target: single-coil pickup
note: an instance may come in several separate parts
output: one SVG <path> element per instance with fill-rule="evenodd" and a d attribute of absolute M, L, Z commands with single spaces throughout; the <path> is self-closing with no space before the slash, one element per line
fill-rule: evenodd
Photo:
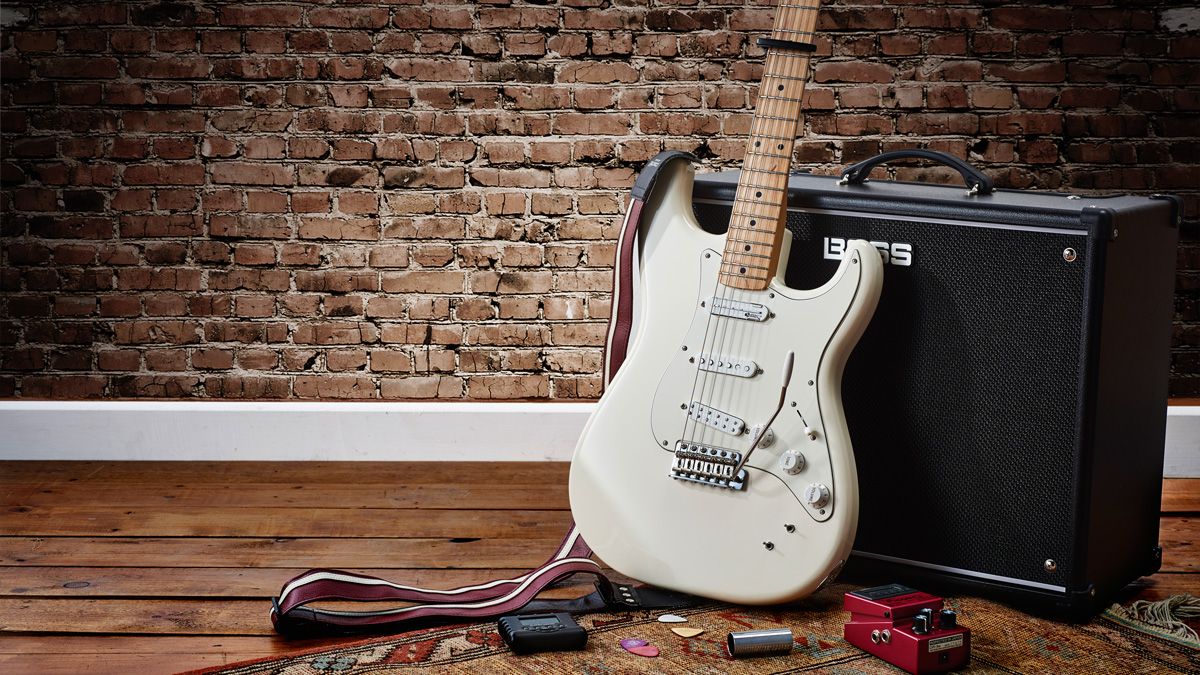
<path fill-rule="evenodd" d="M 755 362 L 748 360 L 735 358 L 723 355 L 700 354 L 698 358 L 699 370 L 713 372 L 747 378 L 752 377 L 758 373 L 758 368 Z"/>
<path fill-rule="evenodd" d="M 735 477 L 733 470 L 741 463 L 742 454 L 732 450 L 680 441 L 676 443 L 675 455 L 671 470 L 671 477 L 677 480 L 681 480 L 730 489 L 740 490 L 744 488 L 746 476 L 746 469 L 740 469 Z"/>
<path fill-rule="evenodd" d="M 734 416 L 698 402 L 692 402 L 689 407 L 688 414 L 690 418 L 712 428 L 734 435 L 741 435 L 746 427 L 743 420 Z"/>
<path fill-rule="evenodd" d="M 769 318 L 770 313 L 766 305 L 716 297 L 712 297 L 710 303 L 710 312 L 714 315 L 747 320 L 761 322 Z"/>

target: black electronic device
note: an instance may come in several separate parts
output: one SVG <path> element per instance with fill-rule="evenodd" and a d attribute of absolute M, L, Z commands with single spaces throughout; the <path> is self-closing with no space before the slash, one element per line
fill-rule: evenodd
<path fill-rule="evenodd" d="M 515 654 L 528 654 L 542 652 L 580 650 L 587 645 L 587 632 L 566 613 L 551 613 L 553 614 L 515 615 L 502 617 L 498 623 L 498 631 L 504 641 Z"/>
<path fill-rule="evenodd" d="M 845 178 L 798 174 L 790 178 L 787 225 L 794 237 L 785 277 L 792 288 L 815 288 L 831 278 L 847 240 L 861 238 L 875 244 L 887 264 L 877 312 L 846 365 L 842 394 L 859 472 L 860 513 L 857 537 L 847 573 L 865 582 L 898 580 L 921 588 L 961 590 L 1007 599 L 1034 610 L 1085 615 L 1107 605 L 1120 587 L 1160 567 L 1158 540 L 1179 199 L 1167 196 L 1096 196 L 993 189 L 988 178 L 960 160 L 953 165 L 973 188 L 880 180 L 861 182 L 867 170 Z M 703 229 L 723 233 L 729 220 L 738 175 L 736 171 L 696 175 L 693 208 Z M 918 518 L 896 508 L 911 495 L 921 496 Z"/>

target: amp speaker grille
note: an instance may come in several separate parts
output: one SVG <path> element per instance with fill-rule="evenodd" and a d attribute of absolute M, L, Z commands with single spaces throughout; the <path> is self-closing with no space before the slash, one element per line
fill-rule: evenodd
<path fill-rule="evenodd" d="M 1056 586 L 1069 586 L 1075 532 L 1073 508 L 1076 501 L 1085 283 L 1090 257 L 1086 236 L 988 226 L 791 211 L 787 223 L 795 237 L 787 271 L 789 286 L 812 289 L 828 280 L 840 261 L 825 258 L 825 237 L 912 244 L 912 266 L 887 265 L 878 311 L 846 367 L 843 396 L 860 475 L 861 509 L 855 550 Z M 696 215 L 707 230 L 722 231 L 729 220 L 729 205 L 697 202 Z M 1065 261 L 1063 251 L 1070 246 L 1078 252 L 1074 262 Z M 1044 569 L 1047 558 L 1056 561 L 1056 571 Z"/>

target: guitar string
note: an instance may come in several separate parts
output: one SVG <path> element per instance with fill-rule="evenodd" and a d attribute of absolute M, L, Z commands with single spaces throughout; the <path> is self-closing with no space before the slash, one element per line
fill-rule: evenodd
<path fill-rule="evenodd" d="M 791 146 L 786 157 L 790 159 L 793 154 L 794 140 L 797 134 L 800 109 L 788 110 L 786 103 L 798 103 L 800 98 L 770 96 L 760 93 L 759 101 L 780 100 L 783 104 L 775 107 L 766 102 L 761 109 L 765 112 L 759 118 L 759 127 L 767 127 L 774 131 L 781 126 L 789 130 L 787 137 L 780 137 Z M 747 389 L 730 380 L 725 387 L 722 380 L 731 378 L 714 378 L 714 390 L 710 400 L 722 402 L 717 409 L 726 410 L 743 410 L 744 400 L 749 394 Z M 766 337 L 761 331 L 753 331 L 739 322 L 736 325 L 734 338 L 730 342 L 743 347 L 738 354 L 758 354 Z M 744 262 L 747 253 L 735 250 L 734 243 L 743 242 L 751 244 L 764 244 L 755 237 L 747 240 L 735 235 L 739 231 L 745 231 L 744 224 L 737 228 L 732 228 L 732 232 L 727 235 L 727 249 L 736 254 L 741 262 L 734 261 L 731 256 L 722 262 L 733 267 L 752 267 L 765 270 L 769 273 L 770 269 Z M 768 89 L 767 85 L 772 76 L 801 82 L 800 93 L 802 97 L 804 77 L 796 77 L 791 71 L 796 69 L 787 67 L 796 63 L 792 61 L 783 61 L 784 67 L 767 68 L 769 74 L 763 78 L 763 89 Z M 775 225 L 768 236 L 773 247 L 778 240 L 782 246 L 782 237 L 775 228 L 785 227 L 786 223 L 778 212 L 771 217 Z M 753 294 L 745 289 L 730 288 L 728 295 L 731 299 L 746 301 L 752 298 Z M 748 148 L 747 169 L 752 171 L 757 170 L 762 172 L 761 168 L 755 167 L 759 162 L 755 160 L 755 155 L 762 156 L 769 153 L 757 153 Z M 740 203 L 744 205 L 748 202 L 752 203 L 750 207 L 752 210 L 754 200 L 749 199 L 748 195 L 742 194 Z M 780 190 L 786 193 L 787 172 L 782 172 L 784 187 Z M 772 275 L 767 273 L 764 279 L 769 289 Z M 736 220 L 745 220 L 747 215 L 758 215 L 751 213 L 744 212 L 738 213 L 744 217 Z M 772 54 L 768 53 L 768 61 L 778 62 L 780 59 L 771 59 Z M 747 345 L 746 334 L 750 334 L 751 345 Z M 784 194 L 781 208 L 786 202 L 786 194 Z M 807 60 L 802 62 L 803 68 L 807 68 Z M 746 181 L 746 188 L 751 187 L 750 181 Z M 791 114 L 772 114 L 777 112 L 786 112 Z M 779 173 L 768 169 L 766 173 Z M 758 133 L 759 138 L 768 134 Z M 762 191 L 758 191 L 755 196 L 760 196 Z M 734 398 L 731 394 L 742 394 Z M 728 387 L 732 392 L 725 392 Z M 783 111 L 775 110 L 784 107 Z M 708 435 L 716 435 L 714 431 Z M 744 346 L 751 347 L 748 351 Z M 719 348 L 716 352 L 723 353 Z M 753 449 L 747 448 L 747 453 Z M 773 256 L 759 256 L 769 258 Z M 763 132 L 763 128 L 757 130 Z"/>
<path fill-rule="evenodd" d="M 764 338 L 761 331 L 755 331 L 744 322 L 730 319 L 721 335 L 721 343 L 730 345 L 731 349 L 714 348 L 717 354 L 740 358 L 758 353 Z M 713 378 L 713 390 L 709 398 L 718 410 L 742 410 L 745 398 L 749 397 L 749 390 L 731 376 Z M 784 101 L 768 97 L 760 109 L 765 113 L 759 117 L 759 125 L 775 131 L 779 127 L 792 128 L 798 110 L 793 112 L 787 104 L 799 101 Z M 742 253 L 731 243 L 739 241 L 738 232 L 745 232 L 745 222 L 741 222 L 727 236 L 727 251 L 722 264 L 741 269 L 762 269 L 768 289 L 772 275 L 770 266 L 761 266 L 746 262 Z M 777 73 L 791 73 L 791 62 L 785 61 L 781 66 L 774 53 L 768 52 L 767 67 L 768 75 L 764 77 L 758 101 L 764 101 L 761 91 L 776 84 L 770 76 Z M 763 221 L 775 222 L 769 233 L 765 229 L 755 233 L 752 240 L 754 244 L 770 243 L 773 247 L 781 239 L 776 229 L 784 226 L 778 212 Z M 758 292 L 730 286 L 727 297 L 735 301 L 750 302 Z M 772 161 L 762 162 L 751 155 L 744 170 L 762 172 L 764 167 L 756 166 L 765 163 L 770 168 L 778 165 Z M 751 188 L 747 187 L 741 203 L 748 201 Z M 716 429 L 705 433 L 720 438 Z M 767 238 L 768 242 L 757 241 L 760 233 Z M 781 196 L 786 204 L 786 190 Z M 772 104 L 772 100 L 779 100 L 780 104 Z M 756 191 L 755 196 L 761 195 L 761 191 Z M 732 270 L 723 270 L 727 275 Z M 787 179 L 784 171 L 785 186 Z"/>
<path fill-rule="evenodd" d="M 755 131 L 748 143 L 752 140 L 770 137 L 786 141 L 793 151 L 798 124 L 799 110 L 788 110 L 790 103 L 799 103 L 799 98 L 781 97 L 762 94 L 760 89 L 758 112 L 755 117 Z M 715 302 L 748 301 L 752 296 L 750 291 L 719 283 L 720 279 L 730 273 L 723 269 L 727 265 L 738 267 L 744 266 L 734 262 L 729 255 L 735 252 L 730 244 L 740 242 L 758 245 L 769 243 L 753 239 L 743 239 L 737 236 L 737 231 L 744 231 L 744 225 L 732 227 L 726 237 L 726 248 L 719 267 L 717 288 L 711 297 Z M 716 317 L 717 326 L 723 328 L 713 335 L 713 343 L 709 349 L 705 349 L 712 326 L 713 307 L 710 307 L 710 320 L 707 325 L 700 355 L 693 357 L 699 359 L 705 352 L 711 357 L 724 355 L 719 345 L 730 344 L 745 345 L 747 338 L 748 328 L 728 317 Z M 762 81 L 764 87 L 773 78 L 800 82 L 800 94 L 802 97 L 809 60 L 805 59 L 798 62 L 791 60 L 784 60 L 780 64 L 779 53 L 769 49 L 765 60 L 766 72 Z M 730 395 L 725 389 L 731 389 L 735 392 L 741 391 L 743 396 L 747 393 L 744 387 L 736 387 L 740 383 L 729 382 L 727 387 L 721 385 L 723 380 L 733 379 L 731 376 L 719 377 L 707 370 L 701 371 L 698 366 L 697 372 L 702 396 L 696 398 L 695 391 L 697 383 L 694 379 L 691 401 L 699 403 L 722 401 Z M 681 436 L 685 441 L 707 443 L 709 435 L 716 435 L 716 430 L 709 431 L 709 427 L 685 413 L 684 420 L 684 432 Z M 779 173 L 769 170 L 756 169 L 753 165 L 758 163 L 754 157 L 768 155 L 770 153 L 757 153 L 748 147 L 745 171 L 752 173 Z M 754 185 L 748 181 L 741 182 L 735 195 L 735 203 L 751 201 L 746 194 Z M 786 137 L 774 135 L 778 126 L 791 129 L 791 133 Z M 774 217 L 776 229 L 787 225 L 777 213 Z M 763 338 L 759 331 L 750 334 L 755 337 L 754 342 L 761 342 Z M 711 395 L 704 394 L 710 380 L 714 383 Z M 773 243 L 778 236 L 773 228 L 769 236 Z M 718 406 L 717 410 L 734 409 L 741 409 L 724 404 L 724 408 Z M 728 334 L 730 327 L 734 327 L 734 336 L 731 341 Z M 689 423 L 694 427 L 690 435 L 687 430 Z M 694 435 L 698 428 L 701 437 L 697 440 Z M 784 191 L 786 193 L 786 172 L 784 172 Z M 769 287 L 771 275 L 765 275 Z M 794 155 L 794 151 L 785 156 L 790 159 Z M 738 219 L 731 213 L 731 221 Z M 753 349 L 746 353 L 756 353 Z M 781 18 L 781 24 L 786 19 Z M 786 204 L 786 194 L 783 197 Z"/>
<path fill-rule="evenodd" d="M 778 125 L 777 120 L 783 119 L 783 116 L 770 114 L 774 111 L 770 103 L 771 100 L 777 100 L 772 97 L 767 97 L 768 102 L 759 108 L 760 112 L 755 118 L 756 126 L 760 132 L 765 131 L 760 127 L 773 127 Z M 714 307 L 710 307 L 710 318 L 706 325 L 706 329 L 699 356 L 693 358 L 702 358 L 705 353 L 715 357 L 720 351 L 717 347 L 718 339 L 715 333 L 712 348 L 705 350 L 704 346 L 708 345 L 708 336 L 711 331 L 714 315 L 712 311 Z M 701 425 L 700 420 L 692 420 L 691 415 L 685 413 L 684 420 L 684 432 L 680 437 L 685 440 L 696 440 L 686 431 L 690 420 L 693 424 L 693 431 L 699 428 L 701 435 L 701 441 L 707 441 L 706 437 L 708 433 L 705 425 Z M 695 397 L 696 379 L 694 379 L 691 400 L 701 404 L 706 400 L 713 400 L 709 397 L 703 395 L 703 391 L 707 388 L 707 383 L 710 378 L 708 370 L 702 371 L 697 367 L 697 377 L 701 372 L 705 373 L 701 382 L 701 390 L 702 394 L 699 398 Z M 714 294 L 709 297 L 718 302 L 718 298 L 725 300 L 736 298 L 739 294 L 737 289 L 727 286 L 719 292 L 714 287 Z M 770 64 L 766 64 L 768 72 L 786 79 L 801 81 L 801 94 L 803 90 L 803 78 L 780 72 L 772 72 L 780 69 L 770 67 Z M 724 268 L 726 255 L 724 253 L 718 270 L 717 288 L 721 287 L 720 278 L 726 274 L 720 268 Z M 717 325 L 723 325 L 727 328 L 734 323 L 727 317 L 716 316 Z M 749 185 L 739 185 L 735 201 L 746 198 L 743 193 Z M 753 151 L 748 148 L 748 153 L 747 164 L 754 163 Z M 765 61 L 777 61 L 780 59 L 772 59 L 773 53 L 769 50 Z M 793 129 L 789 143 L 794 143 L 795 134 Z M 786 17 L 780 17 L 779 24 L 783 25 L 786 21 Z M 730 249 L 728 238 L 731 235 L 727 234 L 726 249 Z M 718 383 L 722 378 L 712 377 L 714 383 Z M 723 330 L 719 332 L 723 338 L 728 330 Z M 781 8 L 781 14 L 785 14 L 788 10 Z M 767 81 L 768 77 L 764 75 L 763 84 Z M 720 340 L 721 344 L 725 342 L 724 338 Z M 690 403 L 685 403 L 685 407 L 690 406 Z M 761 135 L 756 133 L 752 138 Z M 784 63 L 790 65 L 790 61 Z M 777 222 L 776 227 L 781 226 Z M 714 397 L 715 395 L 715 384 L 714 386 Z M 737 228 L 730 228 L 736 231 Z M 739 239 L 734 235 L 735 240 Z M 746 167 L 752 169 L 754 167 Z M 761 243 L 756 241 L 753 243 Z"/>
<path fill-rule="evenodd" d="M 793 126 L 789 144 L 793 144 L 795 136 L 796 115 L 790 116 L 774 115 L 773 112 L 788 112 L 774 110 L 775 107 L 788 107 L 783 105 L 773 106 L 770 101 L 777 99 L 768 98 L 766 103 L 760 106 L 755 118 L 755 127 L 758 132 L 752 135 L 751 139 L 760 138 L 764 135 L 767 127 L 774 133 L 775 127 L 780 126 L 779 121 L 790 120 L 782 126 Z M 725 329 L 714 335 L 714 339 L 711 347 L 705 351 L 704 347 L 708 344 L 707 339 L 712 327 L 713 307 L 710 307 L 710 320 L 706 328 L 700 356 L 693 358 L 701 358 L 706 353 L 711 357 L 723 355 L 718 345 L 728 343 L 727 336 L 729 327 L 739 323 L 727 317 L 716 317 L 716 323 Z M 718 397 L 716 390 L 718 386 L 724 378 L 715 377 L 715 373 L 712 377 L 709 370 L 700 371 L 698 367 L 697 376 L 703 371 L 703 376 L 700 380 L 701 395 L 698 399 L 695 395 L 696 381 L 694 380 L 691 400 L 701 404 L 707 401 L 715 402 Z M 772 76 L 781 76 L 789 80 L 796 80 L 801 81 L 801 94 L 803 90 L 803 78 L 796 77 L 794 73 L 787 72 L 795 69 L 788 67 L 793 63 L 785 61 L 781 69 L 778 63 L 779 59 L 773 59 L 777 54 L 769 50 L 765 60 L 766 72 L 762 81 L 764 86 Z M 715 430 L 710 432 L 707 426 L 702 424 L 699 420 L 692 420 L 691 415 L 685 413 L 684 422 L 684 432 L 681 437 L 686 441 L 708 443 L 708 437 L 716 434 Z M 746 301 L 750 292 L 727 285 L 718 292 L 714 287 L 714 294 L 710 297 L 715 302 L 738 300 Z M 731 260 L 727 261 L 732 248 L 729 239 L 731 235 L 727 233 L 726 250 L 723 254 L 721 264 L 717 275 L 718 279 L 717 288 L 721 286 L 720 279 L 730 273 L 721 269 L 727 264 L 738 265 Z M 735 204 L 747 198 L 745 194 L 750 187 L 749 181 L 741 182 L 735 195 Z M 762 170 L 751 165 L 756 164 L 753 151 L 748 148 L 748 155 L 745 170 L 751 173 Z M 710 378 L 714 384 L 712 395 L 704 394 Z M 693 426 L 693 433 L 689 434 L 686 430 L 690 421 Z M 744 226 L 730 228 L 735 234 L 738 229 L 744 229 Z M 693 434 L 699 429 L 700 438 L 696 439 Z M 776 222 L 775 227 L 783 226 L 783 223 Z M 744 343 L 744 335 L 742 339 L 734 341 L 740 343 Z M 753 243 L 758 244 L 767 243 L 753 240 Z M 739 237 L 733 236 L 734 241 L 739 241 Z M 771 236 L 773 241 L 775 237 L 773 229 Z M 739 333 L 745 332 L 740 330 L 734 330 Z M 745 328 L 739 325 L 738 328 Z M 785 20 L 781 18 L 781 23 Z M 774 217 L 778 219 L 778 214 Z M 734 383 L 730 383 L 731 388 Z"/>

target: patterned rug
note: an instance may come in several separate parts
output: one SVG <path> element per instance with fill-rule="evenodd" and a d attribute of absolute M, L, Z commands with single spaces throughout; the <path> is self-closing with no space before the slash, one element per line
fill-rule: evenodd
<path fill-rule="evenodd" d="M 583 615 L 577 620 L 590 634 L 585 651 L 515 656 L 504 645 L 493 622 L 437 628 L 349 643 L 341 646 L 193 672 L 238 675 L 353 675 L 363 673 L 572 673 L 595 674 L 624 673 L 775 673 L 814 672 L 848 674 L 895 673 L 903 672 L 847 644 L 840 635 L 848 614 L 841 610 L 842 594 L 854 587 L 836 585 L 801 603 L 776 608 L 748 608 L 714 604 L 675 612 L 688 618 L 687 624 L 665 624 L 655 620 L 660 611 Z M 1032 617 L 996 603 L 968 597 L 949 598 L 946 605 L 958 611 L 960 623 L 972 629 L 972 658 L 970 672 L 1035 674 L 1158 673 L 1200 673 L 1200 649 L 1165 634 L 1151 635 L 1107 612 L 1085 625 L 1073 625 Z M 791 655 L 734 660 L 725 652 L 725 637 L 728 632 L 782 627 L 791 629 L 796 639 Z M 653 659 L 624 652 L 618 642 L 627 638 L 641 638 L 660 648 L 661 655 Z M 700 628 L 705 632 L 689 639 L 671 633 L 672 625 Z"/>

